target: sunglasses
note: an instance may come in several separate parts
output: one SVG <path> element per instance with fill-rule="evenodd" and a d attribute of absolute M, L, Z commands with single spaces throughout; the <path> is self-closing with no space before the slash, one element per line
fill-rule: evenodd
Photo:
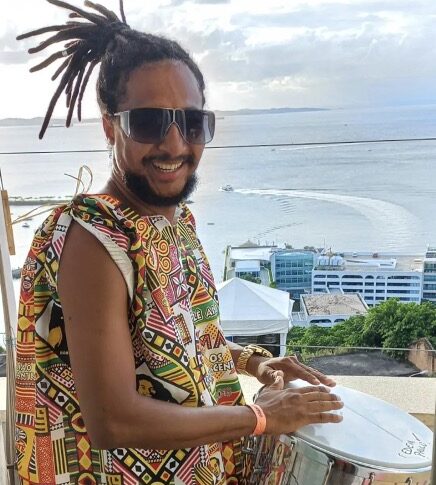
<path fill-rule="evenodd" d="M 166 136 L 171 125 L 176 124 L 184 140 L 190 144 L 204 144 L 208 143 L 213 139 L 215 128 L 215 116 L 213 112 L 204 110 L 192 109 L 152 108 L 139 108 L 120 112 L 113 114 L 120 118 L 120 125 L 126 136 L 139 143 L 153 144 L 157 144 L 162 142 Z"/>

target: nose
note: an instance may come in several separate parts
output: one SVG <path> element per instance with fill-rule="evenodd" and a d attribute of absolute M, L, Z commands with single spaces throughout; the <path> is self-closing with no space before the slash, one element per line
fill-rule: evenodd
<path fill-rule="evenodd" d="M 180 128 L 176 122 L 173 122 L 169 127 L 166 133 L 165 137 L 159 145 L 160 149 L 168 153 L 172 156 L 177 156 L 185 154 L 189 151 L 189 146 L 183 137 Z"/>

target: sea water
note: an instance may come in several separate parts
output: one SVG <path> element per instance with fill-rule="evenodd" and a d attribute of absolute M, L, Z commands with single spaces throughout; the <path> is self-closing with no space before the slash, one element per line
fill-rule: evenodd
<path fill-rule="evenodd" d="M 251 241 L 262 244 L 287 243 L 297 248 L 305 246 L 325 247 L 340 251 L 406 252 L 423 254 L 427 244 L 436 244 L 436 141 L 415 141 L 347 144 L 328 144 L 332 142 L 426 138 L 436 137 L 436 106 L 426 106 L 349 109 L 278 114 L 226 116 L 218 119 L 215 139 L 205 150 L 199 169 L 200 185 L 191 198 L 190 207 L 196 218 L 199 235 L 209 257 L 216 280 L 222 281 L 225 247 Z M 76 181 L 67 175 L 76 176 L 80 165 L 89 165 L 93 174 L 92 191 L 98 191 L 110 173 L 110 160 L 101 126 L 96 123 L 77 123 L 69 129 L 55 127 L 49 128 L 43 141 L 37 139 L 38 126 L 0 127 L 0 152 L 21 152 L 14 155 L 0 155 L 0 163 L 4 184 L 10 196 L 37 197 L 55 196 L 62 197 L 74 194 Z M 21 266 L 34 231 L 44 216 L 37 216 L 29 222 L 30 228 L 14 225 L 17 254 L 12 260 L 12 267 Z M 273 145 L 316 143 L 319 145 L 238 148 L 236 146 L 258 144 Z M 13 219 L 31 208 L 12 206 Z M 31 153 L 84 149 L 84 153 Z M 226 183 L 235 189 L 231 192 L 219 191 Z"/>

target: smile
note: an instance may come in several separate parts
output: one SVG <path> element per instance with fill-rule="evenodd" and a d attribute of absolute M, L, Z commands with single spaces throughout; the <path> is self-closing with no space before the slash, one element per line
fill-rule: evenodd
<path fill-rule="evenodd" d="M 173 164 L 165 164 L 156 162 L 152 162 L 152 165 L 159 170 L 165 172 L 173 172 L 177 170 L 182 166 L 183 162 L 181 162 Z"/>

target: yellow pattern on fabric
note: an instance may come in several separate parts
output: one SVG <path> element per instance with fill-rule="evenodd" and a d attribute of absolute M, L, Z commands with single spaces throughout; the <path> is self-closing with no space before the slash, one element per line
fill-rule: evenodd
<path fill-rule="evenodd" d="M 19 473 L 23 482 L 35 485 L 78 483 L 106 483 L 110 485 L 170 484 L 185 485 L 223 485 L 227 483 L 238 483 L 242 470 L 240 442 L 217 443 L 184 450 L 127 449 L 97 450 L 92 447 L 81 414 L 70 363 L 62 312 L 56 286 L 58 267 L 67 232 L 74 219 L 98 238 L 118 265 L 130 289 L 129 322 L 139 394 L 186 406 L 243 405 L 244 401 L 234 366 L 219 323 L 216 289 L 207 259 L 196 235 L 194 218 L 185 205 L 181 207 L 177 224 L 173 226 L 163 216 L 142 217 L 109 196 L 77 196 L 71 204 L 57 208 L 40 227 L 36 234 L 23 270 L 18 320 L 16 398 L 17 422 L 16 443 Z"/>

